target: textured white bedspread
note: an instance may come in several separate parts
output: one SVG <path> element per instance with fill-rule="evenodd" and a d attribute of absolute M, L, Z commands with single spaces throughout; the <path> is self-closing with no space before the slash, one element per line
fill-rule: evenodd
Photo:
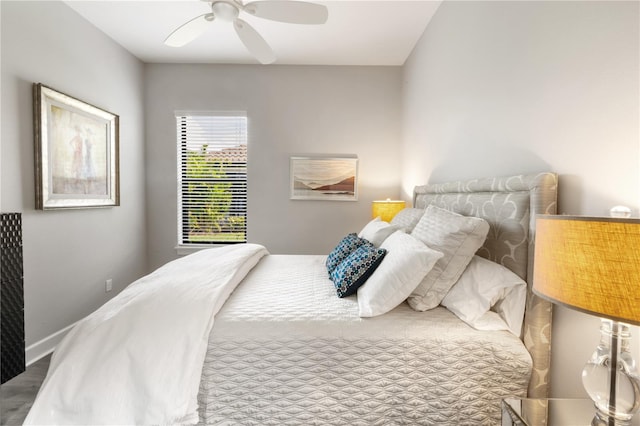
<path fill-rule="evenodd" d="M 48 373 L 25 423 L 29 424 L 84 425 L 104 424 L 113 425 L 192 424 L 197 423 L 197 393 L 209 334 L 216 314 L 234 288 L 267 251 L 264 247 L 252 244 L 205 250 L 171 262 L 130 285 L 117 296 L 77 324 L 63 340 L 54 353 Z"/>
<path fill-rule="evenodd" d="M 271 255 L 264 258 L 235 291 L 218 314 L 210 336 L 198 398 L 200 422 L 204 424 L 283 425 L 394 425 L 398 424 L 451 425 L 500 424 L 500 398 L 507 396 L 525 396 L 531 368 L 531 359 L 522 342 L 508 331 L 492 332 L 473 330 L 443 307 L 425 312 L 415 312 L 405 303 L 388 314 L 373 318 L 359 319 L 356 295 L 339 300 L 324 267 L 325 256 L 303 256 Z"/>

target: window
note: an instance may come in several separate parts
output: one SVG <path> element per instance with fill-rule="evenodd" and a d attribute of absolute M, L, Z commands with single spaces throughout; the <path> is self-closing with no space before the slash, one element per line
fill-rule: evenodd
<path fill-rule="evenodd" d="M 247 118 L 245 113 L 190 113 L 178 112 L 176 116 L 178 147 L 178 244 L 182 246 L 197 244 L 225 244 L 246 242 L 247 170 Z"/>

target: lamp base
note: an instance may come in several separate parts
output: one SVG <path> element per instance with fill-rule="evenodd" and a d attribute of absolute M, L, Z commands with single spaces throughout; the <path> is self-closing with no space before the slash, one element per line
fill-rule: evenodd
<path fill-rule="evenodd" d="M 585 366 L 582 373 L 582 379 L 585 389 L 595 404 L 597 411 L 597 415 L 591 425 L 624 425 L 628 424 L 640 407 L 640 379 L 635 362 L 630 354 L 629 345 L 630 336 L 629 325 L 612 320 L 602 319 L 601 324 L 601 340 L 595 352 Z M 603 423 L 593 423 L 599 419 Z"/>
<path fill-rule="evenodd" d="M 592 420 L 590 426 L 632 426 L 631 420 L 626 421 L 624 420 L 618 420 L 612 417 L 605 416 L 604 419 L 600 413 L 597 413 Z"/>

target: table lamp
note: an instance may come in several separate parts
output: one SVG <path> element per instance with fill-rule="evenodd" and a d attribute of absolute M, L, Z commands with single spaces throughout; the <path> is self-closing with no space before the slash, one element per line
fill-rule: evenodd
<path fill-rule="evenodd" d="M 554 303 L 601 317 L 601 340 L 596 350 L 583 369 L 582 376 L 583 386 L 596 405 L 596 416 L 592 424 L 605 425 L 627 425 L 640 407 L 640 375 L 630 352 L 630 324 L 640 325 L 640 219 L 603 218 L 572 216 L 537 216 L 536 226 L 533 289 L 534 293 Z"/>
<path fill-rule="evenodd" d="M 401 200 L 395 200 L 387 199 L 385 200 L 376 200 L 372 202 L 372 218 L 380 217 L 382 221 L 390 222 L 393 217 L 400 211 L 405 208 L 406 202 Z"/>

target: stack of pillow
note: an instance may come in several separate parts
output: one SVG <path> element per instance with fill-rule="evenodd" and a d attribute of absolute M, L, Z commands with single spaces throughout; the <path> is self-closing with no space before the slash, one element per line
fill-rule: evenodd
<path fill-rule="evenodd" d="M 404 209 L 388 223 L 377 218 L 368 223 L 359 234 L 348 234 L 327 257 L 326 264 L 329 276 L 334 283 L 339 297 L 345 297 L 357 293 L 360 317 L 371 317 L 386 313 L 406 300 L 414 310 L 425 311 L 443 305 L 472 327 L 485 330 L 510 330 L 519 337 L 526 298 L 526 283 L 506 267 L 474 255 L 483 244 L 490 226 L 483 218 L 463 216 L 430 204 L 425 210 L 413 208 Z"/>

